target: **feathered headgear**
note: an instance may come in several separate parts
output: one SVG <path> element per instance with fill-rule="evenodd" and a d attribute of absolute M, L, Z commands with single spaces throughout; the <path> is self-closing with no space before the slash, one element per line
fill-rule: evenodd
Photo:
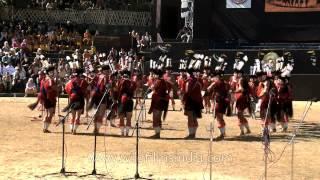
<path fill-rule="evenodd" d="M 292 70 L 293 72 L 294 66 L 294 59 L 291 54 L 290 52 L 285 52 L 284 55 L 284 61 L 287 60 L 287 64 L 280 69 L 281 73 L 281 77 L 290 77 L 291 75 Z M 283 63 L 284 65 L 284 62 Z"/>
<path fill-rule="evenodd" d="M 311 63 L 312 63 L 312 66 L 317 66 L 317 61 L 316 52 L 313 50 L 309 51 L 306 53 L 309 54 Z"/>
<path fill-rule="evenodd" d="M 224 54 L 221 54 L 218 58 L 218 56 L 214 54 L 213 56 L 214 60 L 218 63 L 217 64 L 214 69 L 216 71 L 220 71 L 224 72 L 226 67 L 227 67 L 228 63 L 226 62 L 225 62 L 227 58 L 228 57 Z"/>
<path fill-rule="evenodd" d="M 186 71 L 187 67 L 187 63 L 188 61 L 184 59 L 180 59 L 179 70 L 182 71 Z"/>
<path fill-rule="evenodd" d="M 168 69 L 172 69 L 172 59 L 171 58 L 167 58 L 166 60 L 166 64 L 165 68 Z"/>
<path fill-rule="evenodd" d="M 235 61 L 233 67 L 234 70 L 242 70 L 242 69 L 244 66 L 247 61 L 248 63 L 248 56 L 246 55 L 242 52 L 237 52 L 236 54 Z"/>
<path fill-rule="evenodd" d="M 211 69 L 212 60 L 213 59 L 209 58 L 209 56 L 205 56 L 204 61 L 204 69 Z"/>

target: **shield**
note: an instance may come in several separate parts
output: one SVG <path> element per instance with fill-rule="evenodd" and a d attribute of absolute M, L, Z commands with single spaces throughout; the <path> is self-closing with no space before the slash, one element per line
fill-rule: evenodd
<path fill-rule="evenodd" d="M 266 64 L 270 64 L 272 66 L 270 66 L 272 71 L 275 71 L 276 69 L 276 61 L 279 57 L 280 56 L 276 53 L 274 52 L 270 52 L 268 53 L 264 56 L 262 62 L 261 60 L 262 65 Z"/>

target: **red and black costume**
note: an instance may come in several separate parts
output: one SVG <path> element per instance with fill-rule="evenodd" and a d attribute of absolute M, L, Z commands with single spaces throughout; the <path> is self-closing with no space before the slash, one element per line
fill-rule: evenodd
<path fill-rule="evenodd" d="M 124 114 L 127 112 L 132 112 L 133 108 L 133 97 L 135 89 L 135 84 L 128 78 L 122 78 L 119 82 L 118 87 L 119 91 L 117 92 L 119 93 L 118 100 L 119 107 L 118 108 L 118 113 L 120 114 Z"/>
<path fill-rule="evenodd" d="M 93 84 L 91 92 L 92 101 L 93 105 L 97 107 L 99 104 L 106 90 L 110 90 L 109 88 L 110 83 L 109 81 L 109 77 L 104 74 L 100 73 L 98 74 L 97 74 L 93 80 Z M 111 105 L 110 96 L 110 95 L 111 94 L 107 93 L 104 98 L 104 100 L 102 100 L 102 104 L 106 104 L 107 106 Z"/>
<path fill-rule="evenodd" d="M 48 77 L 42 81 L 42 86 L 40 90 L 40 94 L 41 100 L 44 104 L 45 109 L 54 108 L 55 108 L 57 100 L 56 99 L 58 94 L 57 89 L 57 87 L 55 81 L 51 78 Z"/>
<path fill-rule="evenodd" d="M 228 96 L 228 91 L 229 91 L 227 83 L 226 84 L 224 80 L 222 80 L 219 74 L 216 74 L 212 83 L 208 88 L 209 93 L 212 93 L 213 106 L 213 110 L 215 113 L 216 118 L 218 123 L 218 127 L 220 131 L 220 136 L 217 138 L 219 139 L 223 139 L 225 135 L 225 127 L 226 125 L 223 116 L 225 113 L 227 109 L 229 101 Z"/>
<path fill-rule="evenodd" d="M 153 113 L 153 127 L 155 131 L 155 135 L 150 138 L 160 138 L 160 130 L 162 125 L 161 122 L 161 117 L 163 112 L 163 119 L 165 119 L 168 108 L 169 99 L 170 99 L 168 92 L 168 86 L 166 82 L 162 77 L 162 71 L 158 71 L 157 73 L 158 79 L 157 77 L 153 86 L 153 92 L 151 100 L 151 105 L 149 110 L 149 114 Z"/>
<path fill-rule="evenodd" d="M 244 128 L 248 129 L 247 130 L 247 133 L 250 133 L 249 125 L 247 120 L 244 116 L 244 110 L 247 109 L 249 110 L 249 113 L 251 113 L 250 98 L 250 89 L 247 80 L 242 77 L 241 77 L 238 82 L 237 85 L 235 92 L 236 104 L 238 120 L 238 124 L 242 133 L 239 135 L 244 135 Z"/>
<path fill-rule="evenodd" d="M 69 96 L 71 107 L 71 109 L 76 110 L 82 110 L 84 109 L 86 93 L 87 93 L 88 84 L 86 80 L 83 79 L 78 76 L 77 76 L 75 77 L 74 77 L 66 84 L 65 89 L 66 92 Z"/>
<path fill-rule="evenodd" d="M 276 90 L 277 112 L 277 119 L 281 124 L 284 132 L 285 131 L 286 131 L 288 127 L 289 115 L 290 117 L 291 109 L 291 102 L 292 102 L 290 89 L 288 84 L 285 83 L 284 80 L 280 79 L 275 85 L 276 86 Z"/>
<path fill-rule="evenodd" d="M 186 91 L 183 98 L 185 112 L 184 113 L 188 118 L 188 125 L 189 135 L 185 138 L 189 139 L 190 137 L 191 139 L 195 138 L 197 129 L 198 127 L 198 123 L 197 118 L 202 118 L 202 114 L 201 113 L 202 109 L 204 109 L 203 104 L 203 100 L 201 92 L 202 88 L 202 86 L 199 80 L 192 75 L 190 75 L 186 82 Z"/>

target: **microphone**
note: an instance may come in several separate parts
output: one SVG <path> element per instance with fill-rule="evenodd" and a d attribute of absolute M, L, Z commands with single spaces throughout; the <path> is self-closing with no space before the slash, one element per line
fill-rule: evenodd
<path fill-rule="evenodd" d="M 111 83 L 107 83 L 105 86 L 105 88 L 109 90 L 111 87 Z"/>

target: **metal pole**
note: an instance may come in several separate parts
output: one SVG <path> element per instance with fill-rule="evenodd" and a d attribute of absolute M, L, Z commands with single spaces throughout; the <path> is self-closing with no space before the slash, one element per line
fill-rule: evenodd
<path fill-rule="evenodd" d="M 294 178 L 294 149 L 295 151 L 294 146 L 294 142 L 296 135 L 297 131 L 300 127 L 302 123 L 306 117 L 307 114 L 312 104 L 312 100 L 309 105 L 308 107 L 308 102 L 306 105 L 304 111 L 303 116 L 299 123 L 298 127 L 295 129 L 294 130 L 292 139 L 291 143 L 292 147 L 291 158 L 291 180 L 295 179 Z"/>
<path fill-rule="evenodd" d="M 64 118 L 62 123 L 63 123 L 62 129 L 63 127 L 63 131 L 62 144 L 62 165 L 61 168 L 62 166 L 60 173 L 65 173 L 64 160 L 64 150 L 65 146 L 64 148 L 65 142 L 65 121 Z"/>
<path fill-rule="evenodd" d="M 272 88 L 269 93 L 269 96 L 268 105 L 265 117 L 264 128 L 263 132 L 264 144 L 264 154 L 265 168 L 264 177 L 265 175 L 265 180 L 267 180 L 268 158 L 268 150 L 270 143 L 269 138 L 269 134 L 268 121 L 267 123 L 268 119 L 270 113 L 271 101 L 274 94 Z"/>
<path fill-rule="evenodd" d="M 291 161 L 291 180 L 293 180 L 294 174 L 294 139 L 291 143 L 292 147 L 292 153 L 291 156 L 292 154 Z"/>
<path fill-rule="evenodd" d="M 97 126 L 95 121 L 94 123 L 95 128 L 94 137 L 94 161 L 92 175 L 96 175 L 96 152 L 97 138 L 97 130 L 96 132 Z"/>
<path fill-rule="evenodd" d="M 214 105 L 213 114 L 213 118 L 210 123 L 210 147 L 209 151 L 210 159 L 210 180 L 212 180 L 212 156 L 213 140 L 213 130 L 214 126 L 213 125 L 216 115 L 216 96 L 214 96 Z"/>

